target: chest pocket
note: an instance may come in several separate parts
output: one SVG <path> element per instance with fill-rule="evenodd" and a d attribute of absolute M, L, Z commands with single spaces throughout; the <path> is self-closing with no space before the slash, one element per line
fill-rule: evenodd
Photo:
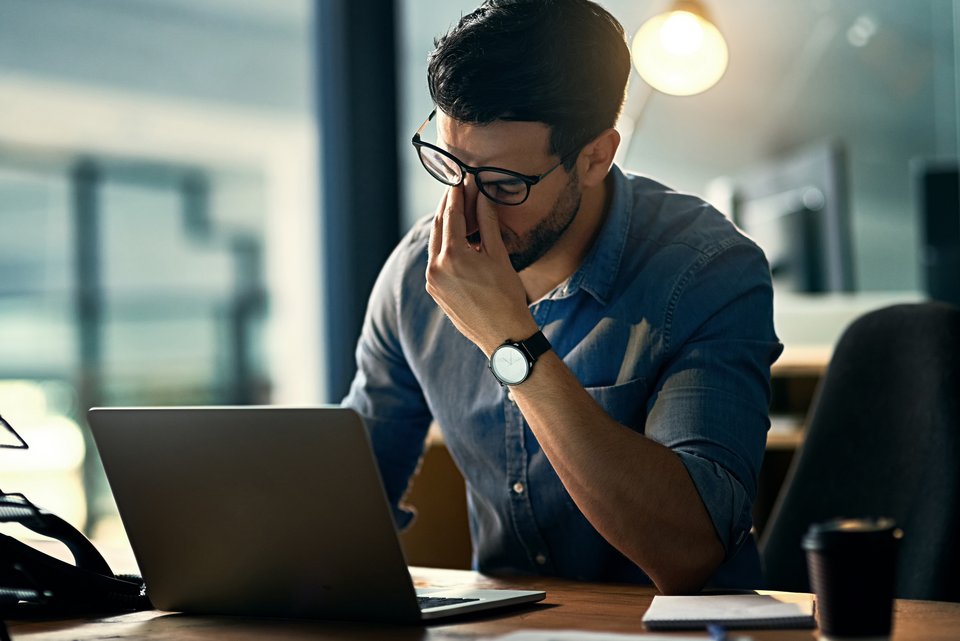
<path fill-rule="evenodd" d="M 649 391 L 647 378 L 639 378 L 612 386 L 592 387 L 585 387 L 587 393 L 614 419 L 621 424 L 643 433 L 646 419 L 646 409 Z"/>

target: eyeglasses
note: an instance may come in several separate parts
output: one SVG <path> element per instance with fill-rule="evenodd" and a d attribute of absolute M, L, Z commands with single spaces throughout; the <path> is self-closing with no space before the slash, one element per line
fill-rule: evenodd
<path fill-rule="evenodd" d="M 18 442 L 18 444 L 12 444 L 0 442 L 0 447 L 4 448 L 23 449 L 28 449 L 29 447 L 27 444 L 7 421 L 0 416 L 0 428 L 2 428 L 9 432 Z"/>
<path fill-rule="evenodd" d="M 435 108 L 413 136 L 412 143 L 417 150 L 420 161 L 429 174 L 442 183 L 451 186 L 461 185 L 467 174 L 473 175 L 481 193 L 494 202 L 503 205 L 513 206 L 523 204 L 529 196 L 530 188 L 538 183 L 564 163 L 575 153 L 579 153 L 579 149 L 562 157 L 558 163 L 540 175 L 528 175 L 497 167 L 470 167 L 448 152 L 436 146 L 421 140 L 421 135 L 423 131 L 436 114 Z"/>

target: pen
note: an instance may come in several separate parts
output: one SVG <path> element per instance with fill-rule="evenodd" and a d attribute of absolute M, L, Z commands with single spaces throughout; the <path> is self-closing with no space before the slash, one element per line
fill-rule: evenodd
<path fill-rule="evenodd" d="M 728 635 L 726 630 L 723 626 L 716 624 L 708 624 L 706 627 L 712 641 L 754 641 L 752 637 L 739 635 L 733 636 Z"/>
<path fill-rule="evenodd" d="M 706 628 L 712 640 L 713 641 L 728 641 L 728 637 L 725 628 L 719 625 L 715 624 L 707 624 Z"/>

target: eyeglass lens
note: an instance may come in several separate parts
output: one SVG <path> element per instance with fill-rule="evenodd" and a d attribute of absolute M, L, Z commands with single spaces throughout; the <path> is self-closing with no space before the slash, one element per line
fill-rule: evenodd
<path fill-rule="evenodd" d="M 450 158 L 428 147 L 422 146 L 419 151 L 421 161 L 428 172 L 440 181 L 449 185 L 458 185 L 462 179 L 463 174 L 459 166 Z"/>
<path fill-rule="evenodd" d="M 476 173 L 476 179 L 480 191 L 496 202 L 509 205 L 522 203 L 526 198 L 529 187 L 527 183 L 511 174 L 487 170 Z M 450 158 L 434 149 L 422 145 L 419 149 L 421 161 L 429 173 L 442 183 L 449 185 L 459 185 L 465 176 L 461 167 Z"/>

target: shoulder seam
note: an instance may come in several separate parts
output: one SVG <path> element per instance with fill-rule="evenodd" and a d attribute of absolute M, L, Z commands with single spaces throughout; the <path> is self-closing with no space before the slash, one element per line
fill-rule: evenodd
<path fill-rule="evenodd" d="M 679 243 L 699 252 L 699 256 L 683 273 L 674 285 L 664 313 L 664 348 L 668 353 L 671 348 L 672 328 L 675 310 L 686 287 L 692 279 L 701 269 L 727 250 L 734 246 L 755 247 L 753 243 L 739 236 L 730 236 L 706 249 L 702 249 Z"/>

